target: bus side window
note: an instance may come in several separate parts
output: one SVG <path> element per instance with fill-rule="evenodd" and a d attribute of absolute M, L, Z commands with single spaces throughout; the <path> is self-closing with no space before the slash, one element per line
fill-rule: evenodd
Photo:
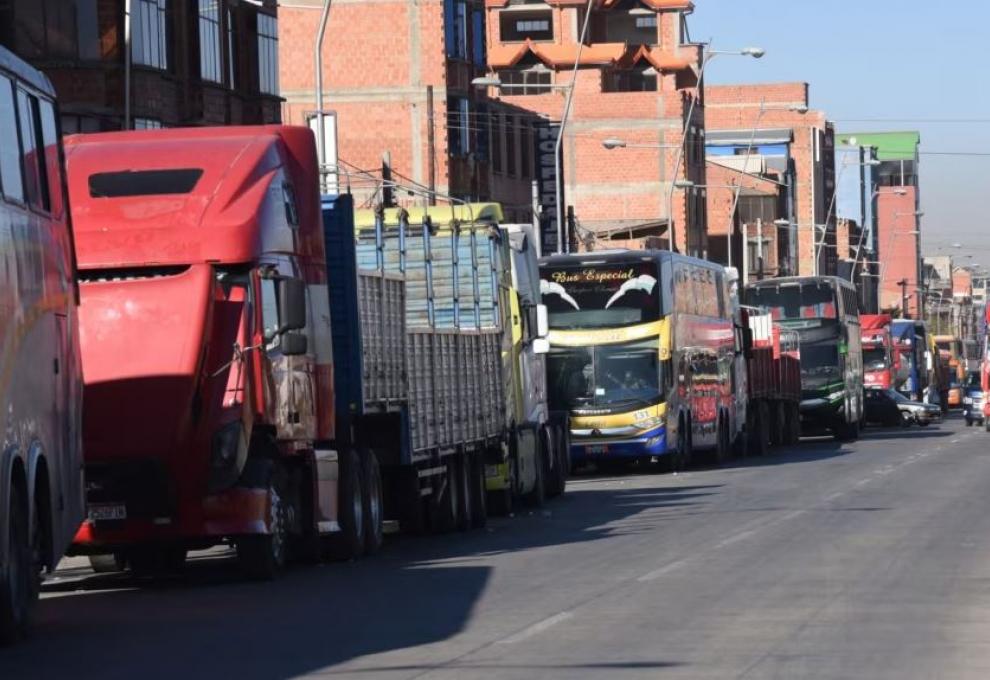
<path fill-rule="evenodd" d="M 0 74 L 0 187 L 6 200 L 20 202 L 24 202 L 24 194 L 17 121 L 12 82 Z"/>
<path fill-rule="evenodd" d="M 41 138 L 44 151 L 43 156 L 48 184 L 51 211 L 54 217 L 61 218 L 64 211 L 62 186 L 63 180 L 60 161 L 58 128 L 56 122 L 54 107 L 51 101 L 39 99 L 40 128 Z"/>
<path fill-rule="evenodd" d="M 37 98 L 18 88 L 17 95 L 22 147 L 22 159 L 25 176 L 25 185 L 28 202 L 36 209 L 46 212 L 50 211 L 50 198 L 47 173 L 41 172 L 42 164 L 40 156 L 44 153 L 41 143 L 41 129 Z"/>

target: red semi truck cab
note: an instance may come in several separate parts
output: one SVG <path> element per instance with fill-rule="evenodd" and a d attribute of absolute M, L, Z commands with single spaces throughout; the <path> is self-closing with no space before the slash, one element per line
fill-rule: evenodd
<path fill-rule="evenodd" d="M 113 553 L 131 563 L 184 560 L 185 550 L 231 540 L 248 568 L 264 576 L 281 564 L 287 535 L 309 537 L 340 528 L 338 477 L 346 474 L 344 457 L 317 444 L 334 440 L 334 407 L 329 317 L 317 167 L 311 131 L 304 128 L 269 126 L 92 134 L 68 138 L 66 145 L 70 194 L 76 221 L 81 287 L 81 339 L 85 385 L 84 436 L 89 517 L 77 533 L 73 550 L 81 554 Z"/>
<path fill-rule="evenodd" d="M 887 314 L 861 315 L 861 332 L 864 368 L 864 386 L 868 388 L 876 388 L 887 389 L 893 387 L 897 381 L 895 379 L 899 371 L 900 353 L 895 351 L 891 331 L 892 316 Z"/>

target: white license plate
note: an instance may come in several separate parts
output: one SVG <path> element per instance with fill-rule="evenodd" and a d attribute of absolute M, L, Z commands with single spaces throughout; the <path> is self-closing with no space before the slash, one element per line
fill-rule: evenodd
<path fill-rule="evenodd" d="M 88 518 L 92 521 L 123 520 L 127 519 L 126 506 L 123 504 L 102 504 L 98 505 L 88 505 Z"/>

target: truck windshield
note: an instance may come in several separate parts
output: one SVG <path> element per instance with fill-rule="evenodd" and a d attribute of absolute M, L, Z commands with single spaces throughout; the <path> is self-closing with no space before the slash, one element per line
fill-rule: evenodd
<path fill-rule="evenodd" d="M 585 407 L 634 407 L 657 403 L 661 396 L 661 364 L 658 358 L 658 340 L 653 339 L 629 344 L 575 348 L 555 348 L 548 357 L 547 368 L 550 407 L 562 410 Z"/>
<path fill-rule="evenodd" d="M 657 320 L 661 317 L 659 270 L 655 261 L 640 261 L 620 263 L 583 264 L 579 262 L 565 266 L 545 267 L 541 270 L 541 291 L 544 303 L 548 306 L 550 328 L 565 330 L 610 328 L 641 324 Z"/>
<path fill-rule="evenodd" d="M 798 319 L 836 319 L 838 315 L 836 300 L 836 293 L 833 287 L 824 282 L 796 284 L 756 286 L 746 289 L 746 301 L 749 305 L 766 308 L 775 319 L 785 320 Z"/>
<path fill-rule="evenodd" d="M 865 370 L 871 371 L 884 370 L 889 368 L 886 349 L 882 346 L 878 347 L 863 347 L 863 360 Z"/>

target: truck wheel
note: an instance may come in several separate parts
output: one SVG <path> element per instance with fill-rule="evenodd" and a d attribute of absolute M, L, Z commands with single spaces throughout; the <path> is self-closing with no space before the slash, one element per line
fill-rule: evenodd
<path fill-rule="evenodd" d="M 366 545 L 365 530 L 366 525 L 365 514 L 366 502 L 364 498 L 365 485 L 363 477 L 361 460 L 354 450 L 348 449 L 341 452 L 339 458 L 338 521 L 340 532 L 329 537 L 329 551 L 332 558 L 341 560 L 358 559 L 363 553 Z"/>
<path fill-rule="evenodd" d="M 112 554 L 89 555 L 88 559 L 93 572 L 99 574 L 123 572 L 126 568 L 126 559 L 122 552 L 116 552 Z"/>
<path fill-rule="evenodd" d="M 541 507 L 545 504 L 546 497 L 545 472 L 546 474 L 547 464 L 544 448 L 538 440 L 535 448 L 533 461 L 535 477 L 533 487 L 530 492 L 524 495 L 523 500 L 526 505 L 532 507 Z"/>
<path fill-rule="evenodd" d="M 434 533 L 446 533 L 452 531 L 457 525 L 461 504 L 460 495 L 463 490 L 458 472 L 458 457 L 454 455 L 448 455 L 445 466 L 443 490 L 439 495 L 434 490 L 434 496 L 430 499 L 431 515 L 431 527 Z"/>
<path fill-rule="evenodd" d="M 770 423 L 769 410 L 766 402 L 761 401 L 756 405 L 753 435 L 750 444 L 750 450 L 753 455 L 760 456 L 764 456 L 768 453 L 770 437 Z"/>
<path fill-rule="evenodd" d="M 690 418 L 682 415 L 679 419 L 677 444 L 673 458 L 671 461 L 671 472 L 679 472 L 684 470 L 689 466 L 692 455 L 692 450 L 690 424 Z"/>
<path fill-rule="evenodd" d="M 374 451 L 366 450 L 363 458 L 364 464 L 362 468 L 364 480 L 363 507 L 364 531 L 364 554 L 371 555 L 377 553 L 383 545 L 383 528 L 384 514 L 381 472 L 377 456 Z"/>
<path fill-rule="evenodd" d="M 720 414 L 718 420 L 716 437 L 717 437 L 715 453 L 716 463 L 720 465 L 728 461 L 730 451 L 727 418 Z"/>
<path fill-rule="evenodd" d="M 471 528 L 484 528 L 487 523 L 487 504 L 486 477 L 484 457 L 481 453 L 477 453 L 469 458 L 469 482 L 473 498 L 471 508 Z"/>
<path fill-rule="evenodd" d="M 514 509 L 515 491 L 517 486 L 516 479 L 516 470 L 515 461 L 511 458 L 507 461 L 509 481 L 506 488 L 487 492 L 487 496 L 486 503 L 491 513 L 495 516 L 506 516 L 511 515 Z"/>
<path fill-rule="evenodd" d="M 774 446 L 785 446 L 788 442 L 788 431 L 787 412 L 783 403 L 779 401 L 775 404 L 774 411 L 774 429 L 772 434 Z"/>
<path fill-rule="evenodd" d="M 459 531 L 466 531 L 471 529 L 474 510 L 475 495 L 472 486 L 472 470 L 470 453 L 464 452 L 459 457 L 457 468 L 458 476 L 456 481 L 459 487 L 459 498 L 460 502 L 457 513 L 456 526 Z"/>
<path fill-rule="evenodd" d="M 29 536 L 27 505 L 24 492 L 18 484 L 13 484 L 10 490 L 8 520 L 7 524 L 8 562 L 6 569 L 0 572 L 0 644 L 9 644 L 23 637 L 27 631 L 33 606 L 37 598 L 36 579 L 33 569 Z"/>

